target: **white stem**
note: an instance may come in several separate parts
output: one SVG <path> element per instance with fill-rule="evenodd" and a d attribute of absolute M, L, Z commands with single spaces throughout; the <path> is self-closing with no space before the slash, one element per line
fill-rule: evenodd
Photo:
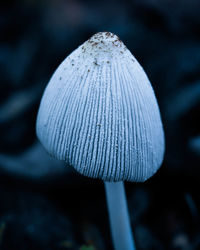
<path fill-rule="evenodd" d="M 134 242 L 133 239 L 132 234 L 129 217 L 127 206 L 126 197 L 124 187 L 124 183 L 122 182 L 104 182 L 105 186 L 107 201 L 109 216 L 111 228 L 112 236 L 114 247 L 115 250 L 135 250 Z"/>

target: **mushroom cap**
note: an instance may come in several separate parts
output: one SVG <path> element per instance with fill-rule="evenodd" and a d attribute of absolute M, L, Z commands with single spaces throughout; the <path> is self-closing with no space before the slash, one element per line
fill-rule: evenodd
<path fill-rule="evenodd" d="M 86 176 L 96 178 L 100 178 L 106 181 L 144 181 L 153 175 L 162 163 L 164 152 L 164 134 L 158 105 L 151 85 L 144 71 L 135 58 L 117 36 L 109 32 L 100 32 L 93 36 L 79 47 L 66 58 L 56 70 L 46 88 L 42 98 L 37 118 L 36 130 L 38 138 L 49 153 L 58 159 L 63 160 L 74 167 L 78 172 Z"/>

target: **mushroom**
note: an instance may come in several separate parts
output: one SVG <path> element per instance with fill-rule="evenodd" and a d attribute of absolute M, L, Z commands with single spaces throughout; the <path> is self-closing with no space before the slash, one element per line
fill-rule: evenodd
<path fill-rule="evenodd" d="M 37 118 L 36 130 L 38 138 L 49 153 L 58 159 L 63 160 L 74 167 L 79 173 L 89 177 L 102 179 L 105 185 L 113 242 L 116 250 L 129 249 L 134 249 L 134 243 L 131 231 L 123 181 L 143 182 L 153 175 L 161 165 L 164 153 L 164 134 L 158 105 L 151 85 L 143 69 L 131 53 L 117 36 L 109 32 L 100 32 L 93 36 L 74 51 L 64 60 L 55 72 L 46 88 L 41 101 Z"/>

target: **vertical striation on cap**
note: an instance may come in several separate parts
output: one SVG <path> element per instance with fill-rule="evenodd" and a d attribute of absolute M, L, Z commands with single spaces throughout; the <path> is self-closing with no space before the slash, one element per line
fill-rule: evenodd
<path fill-rule="evenodd" d="M 80 173 L 86 176 L 96 178 L 100 178 L 106 181 L 120 181 L 124 180 L 135 181 L 144 181 L 153 175 L 162 163 L 164 151 L 164 134 L 158 105 L 151 85 L 145 73 L 142 68 L 134 57 L 116 35 L 108 32 L 101 32 L 96 34 L 68 56 L 58 68 L 52 77 L 45 91 L 41 102 L 37 119 L 36 131 L 41 142 L 49 153 L 57 158 L 65 161 L 71 165 Z"/>

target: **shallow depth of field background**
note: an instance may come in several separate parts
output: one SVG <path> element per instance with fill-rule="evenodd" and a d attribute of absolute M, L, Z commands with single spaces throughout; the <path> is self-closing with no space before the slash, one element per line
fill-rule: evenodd
<path fill-rule="evenodd" d="M 97 250 L 112 249 L 103 182 L 82 177 L 70 167 L 49 157 L 36 138 L 35 131 L 35 122 L 40 100 L 45 87 L 54 71 L 65 57 L 96 32 L 109 31 L 117 34 L 142 65 L 152 83 L 160 107 L 166 138 L 166 152 L 163 164 L 155 176 L 144 183 L 125 183 L 132 228 L 138 250 L 157 250 L 168 249 L 193 250 L 200 249 L 200 118 L 200 48 L 200 2 L 196 0 L 131 0 L 119 1 L 43 0 L 5 1 L 0 2 L 0 172 L 0 249 L 5 250 L 61 250 L 66 249 Z"/>

